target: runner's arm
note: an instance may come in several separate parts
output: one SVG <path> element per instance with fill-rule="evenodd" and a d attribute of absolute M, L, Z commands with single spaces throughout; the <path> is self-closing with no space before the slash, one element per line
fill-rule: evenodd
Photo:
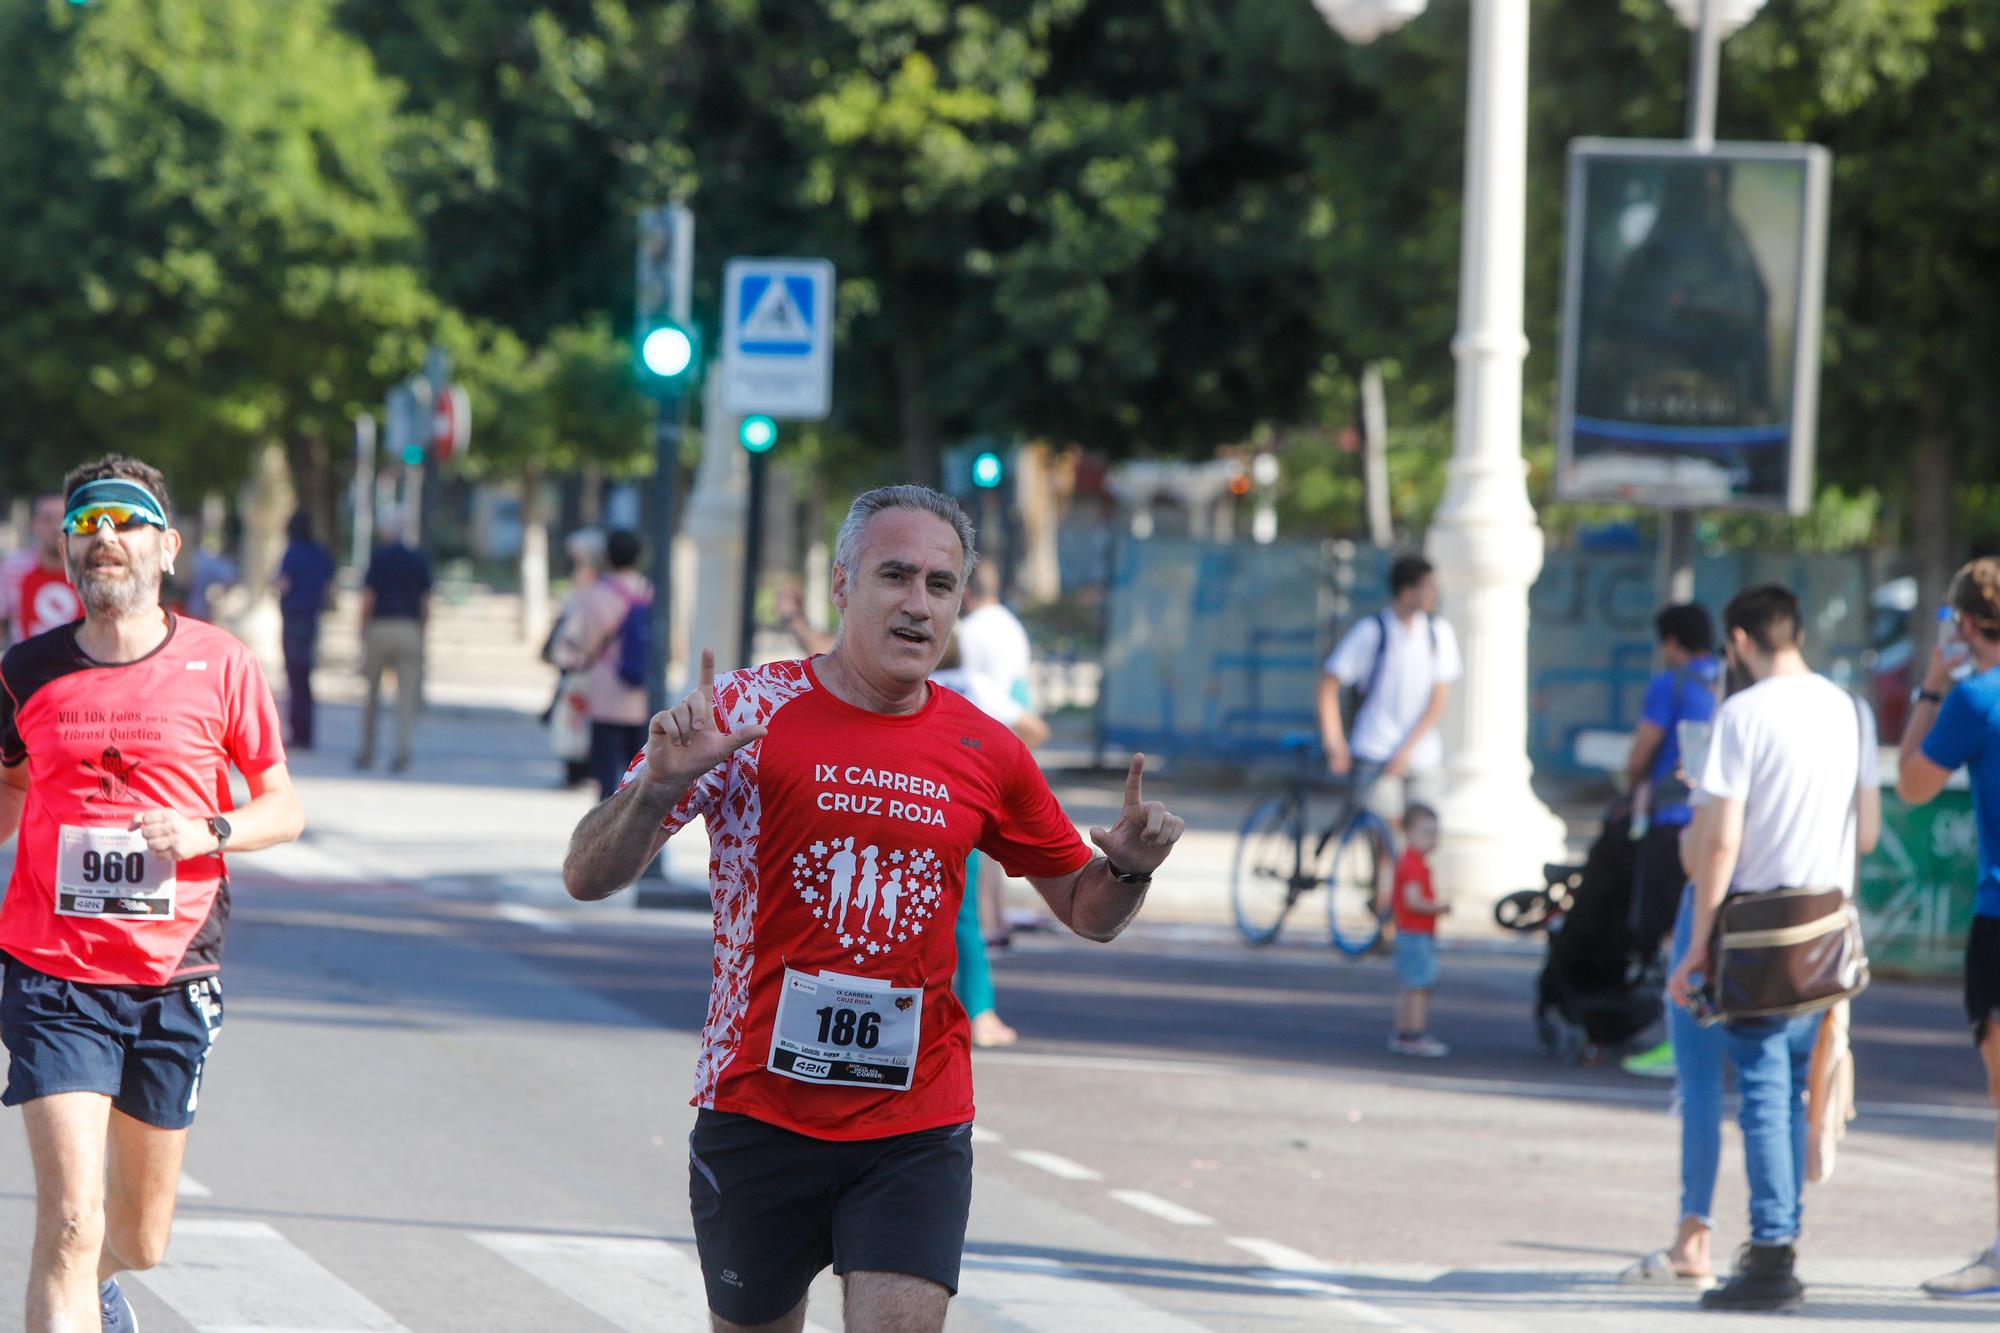
<path fill-rule="evenodd" d="M 26 760 L 18 764 L 0 768 L 0 844 L 4 844 L 17 831 L 25 804 L 29 775 Z"/>
<path fill-rule="evenodd" d="M 1099 855 L 1071 875 L 1048 878 L 1029 877 L 1029 883 L 1038 891 L 1060 923 L 1083 938 L 1102 943 L 1116 938 L 1137 914 L 1144 901 L 1148 885 L 1124 885 L 1112 876 L 1108 859 Z"/>
<path fill-rule="evenodd" d="M 634 780 L 589 811 L 576 826 L 563 866 L 563 883 L 573 899 L 592 902 L 606 898 L 635 882 L 669 837 L 663 823 L 685 793 L 685 788 Z"/>
<path fill-rule="evenodd" d="M 276 764 L 244 777 L 252 798 L 245 806 L 225 812 L 230 828 L 228 852 L 236 853 L 256 851 L 295 840 L 304 829 L 303 809 L 285 764 Z M 222 850 L 204 818 L 156 808 L 132 816 L 131 827 L 144 833 L 148 846 L 163 859 L 176 862 Z"/>

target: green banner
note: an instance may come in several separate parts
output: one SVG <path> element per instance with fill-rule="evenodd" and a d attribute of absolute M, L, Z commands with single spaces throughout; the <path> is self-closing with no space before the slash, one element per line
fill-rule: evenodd
<path fill-rule="evenodd" d="M 1882 798 L 1883 828 L 1879 846 L 1863 861 L 1859 900 L 1868 952 L 1874 971 L 1883 974 L 1954 977 L 1962 972 L 1964 944 L 1972 917 L 1978 876 L 1976 823 L 1969 791 L 1951 787 L 1923 806 L 1908 807 L 1885 788 Z"/>

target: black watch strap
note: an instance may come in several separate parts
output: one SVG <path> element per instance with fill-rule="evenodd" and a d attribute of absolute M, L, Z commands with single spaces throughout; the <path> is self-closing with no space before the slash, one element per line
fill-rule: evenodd
<path fill-rule="evenodd" d="M 218 854 L 225 849 L 232 832 L 229 822 L 221 816 L 207 817 L 205 822 L 211 834 L 217 838 L 218 842 Z"/>
<path fill-rule="evenodd" d="M 1151 872 L 1137 873 L 1121 871 L 1110 858 L 1105 856 L 1106 864 L 1111 877 L 1118 882 L 1129 885 L 1150 885 L 1152 878 Z"/>
<path fill-rule="evenodd" d="M 1921 689 L 1915 692 L 1915 702 L 1928 702 L 1941 705 L 1944 697 L 1940 692 Z"/>

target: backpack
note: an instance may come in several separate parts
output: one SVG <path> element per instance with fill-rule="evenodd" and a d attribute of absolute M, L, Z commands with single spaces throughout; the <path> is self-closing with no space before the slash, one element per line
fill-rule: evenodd
<path fill-rule="evenodd" d="M 647 683 L 651 630 L 651 597 L 631 594 L 621 586 L 614 585 L 619 594 L 627 600 L 627 611 L 618 629 L 599 652 L 599 658 L 616 649 L 616 672 L 621 682 L 635 689 Z"/>
<path fill-rule="evenodd" d="M 1376 625 L 1376 645 L 1368 674 L 1362 682 L 1347 687 L 1344 693 L 1343 721 L 1350 733 L 1367 699 L 1377 684 L 1386 656 L 1389 611 L 1385 608 L 1378 611 L 1368 619 Z M 1438 617 L 1433 614 L 1426 617 L 1432 656 L 1434 662 L 1438 652 Z"/>

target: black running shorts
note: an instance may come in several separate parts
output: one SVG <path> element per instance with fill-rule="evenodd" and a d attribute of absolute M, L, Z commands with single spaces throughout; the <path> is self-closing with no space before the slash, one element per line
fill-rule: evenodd
<path fill-rule="evenodd" d="M 956 1294 L 971 1194 L 972 1154 L 970 1123 L 863 1141 L 828 1141 L 805 1136 L 742 1115 L 702 1109 L 690 1138 L 690 1196 L 695 1234 L 711 1311 L 739 1325 L 773 1322 L 798 1306 L 816 1275 L 830 1264 L 836 1273 L 879 1271 L 913 1275 L 936 1283 Z"/>
<path fill-rule="evenodd" d="M 1964 974 L 1965 1005 L 1975 1045 L 1983 1044 L 1989 1025 L 2000 1012 L 2000 917 L 1974 916 L 1968 937 Z"/>

